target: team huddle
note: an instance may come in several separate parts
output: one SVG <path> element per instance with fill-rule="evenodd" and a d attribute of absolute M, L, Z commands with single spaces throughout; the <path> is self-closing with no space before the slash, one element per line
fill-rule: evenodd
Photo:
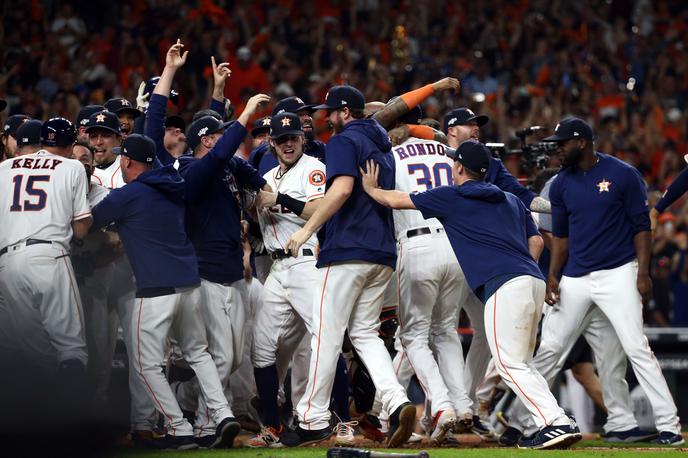
<path fill-rule="evenodd" d="M 181 449 L 231 447 L 242 428 L 256 424 L 250 447 L 292 447 L 322 442 L 334 435 L 339 445 L 354 445 L 355 433 L 396 448 L 418 439 L 418 430 L 437 446 L 454 440 L 453 434 L 473 432 L 483 440 L 530 449 L 566 448 L 583 438 L 575 420 L 560 407 L 550 388 L 581 335 L 593 351 L 605 417 L 604 440 L 682 445 L 677 407 L 643 333 L 642 305 L 653 289 L 650 278 L 651 218 L 644 182 L 635 167 L 594 150 L 592 127 L 574 116 L 561 120 L 547 142 L 555 142 L 562 167 L 538 195 L 521 185 L 478 138 L 489 118 L 459 106 L 446 114 L 442 124 L 424 117 L 420 105 L 435 92 L 460 90 L 459 80 L 447 77 L 384 102 L 367 103 L 361 91 L 349 85 L 332 86 L 321 105 L 308 105 L 296 96 L 278 100 L 270 116 L 251 122 L 257 111 L 271 101 L 266 94 L 253 95 L 235 121 L 225 121 L 226 107 L 222 92 L 231 72 L 227 63 L 213 64 L 214 89 L 210 107 L 195 114 L 189 128 L 181 117 L 166 114 L 174 79 L 189 55 L 178 40 L 168 51 L 162 74 L 141 85 L 135 106 L 121 98 L 83 108 L 74 122 L 60 117 L 41 122 L 22 115 L 9 116 L 4 133 L 5 160 L 0 165 L 0 357 L 25 358 L 47 375 L 69 380 L 69 387 L 105 405 L 119 328 L 127 351 L 131 439 L 136 447 Z M 653 409 L 656 432 L 639 428 L 632 411 L 625 375 L 628 360 Z M 486 406 L 496 386 L 506 386 L 515 396 L 506 431 L 498 437 L 487 420 Z M 312 114 L 323 109 L 334 134 L 326 144 L 316 138 Z M 421 421 L 406 390 L 414 374 L 426 398 Z M 470 320 L 473 336 L 466 358 L 457 329 L 462 310 Z M 250 134 L 254 149 L 246 161 L 235 153 Z M 548 250 L 549 265 L 539 258 Z"/>

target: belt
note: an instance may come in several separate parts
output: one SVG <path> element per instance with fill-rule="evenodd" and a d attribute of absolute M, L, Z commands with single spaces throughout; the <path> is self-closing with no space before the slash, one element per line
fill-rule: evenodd
<path fill-rule="evenodd" d="M 444 228 L 438 228 L 420 227 L 422 228 L 412 229 L 407 231 L 406 234 L 407 238 L 410 238 L 422 235 L 426 235 L 434 233 L 439 233 L 444 232 Z"/>
<path fill-rule="evenodd" d="M 27 239 L 26 241 L 11 245 L 9 245 L 1 249 L 0 250 L 0 256 L 6 254 L 11 246 L 18 246 L 24 244 L 22 245 L 28 246 L 38 244 L 51 244 L 52 242 L 44 240 L 36 239 Z"/>
<path fill-rule="evenodd" d="M 272 260 L 278 260 L 287 258 L 292 256 L 290 252 L 283 250 L 277 250 L 270 253 L 270 256 Z M 310 249 L 305 248 L 301 252 L 302 256 L 314 256 L 313 251 Z"/>
<path fill-rule="evenodd" d="M 144 288 L 136 291 L 136 298 L 150 298 L 170 295 L 184 292 L 189 291 L 199 286 L 201 284 L 192 285 L 179 287 L 156 287 Z"/>

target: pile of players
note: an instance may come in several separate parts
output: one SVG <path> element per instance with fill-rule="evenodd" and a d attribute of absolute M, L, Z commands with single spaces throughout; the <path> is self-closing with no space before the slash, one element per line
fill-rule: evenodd
<path fill-rule="evenodd" d="M 166 112 L 175 76 L 189 55 L 179 41 L 168 50 L 163 73 L 140 87 L 135 107 L 122 98 L 83 108 L 74 123 L 59 117 L 42 122 L 17 115 L 8 118 L 3 138 L 5 160 L 0 166 L 2 194 L 0 249 L 0 350 L 3 358 L 28 360 L 44 375 L 68 380 L 70 389 L 91 387 L 93 405 L 107 406 L 113 353 L 119 327 L 128 353 L 131 439 L 139 447 L 187 449 L 232 446 L 243 426 L 257 432 L 246 444 L 253 447 L 300 446 L 336 437 L 337 444 L 354 444 L 356 427 L 366 436 L 395 448 L 415 438 L 418 411 L 406 394 L 409 380 L 415 374 L 426 398 L 422 427 L 435 446 L 451 440 L 454 433 L 473 432 L 488 440 L 495 438 L 476 395 L 501 380 L 517 397 L 509 426 L 499 443 L 534 449 L 568 447 L 582 438 L 574 419 L 559 406 L 549 388 L 579 336 L 584 336 L 594 352 L 607 414 L 604 437 L 612 441 L 646 441 L 674 445 L 683 444 L 676 407 L 642 330 L 642 303 L 651 292 L 648 263 L 652 236 L 643 180 L 633 167 L 594 150 L 592 128 L 579 118 L 564 118 L 546 141 L 556 142 L 563 168 L 545 187 L 548 200 L 521 186 L 479 140 L 479 128 L 490 120 L 463 107 L 446 113 L 442 131 L 434 130 L 419 106 L 435 92 L 461 89 L 457 79 L 446 78 L 382 103 L 366 103 L 362 93 L 352 86 L 332 86 L 321 105 L 307 105 L 295 96 L 276 102 L 271 116 L 250 123 L 257 110 L 271 100 L 264 93 L 253 96 L 235 121 L 225 121 L 223 90 L 231 73 L 228 63 L 213 64 L 214 88 L 210 109 L 196 113 L 190 126 Z M 627 358 L 652 405 L 658 431 L 640 430 L 631 411 L 625 376 Z M 465 362 L 457 329 L 461 309 L 470 317 L 474 336 Z M 324 109 L 334 134 L 326 145 L 316 139 L 311 114 Z M 254 149 L 247 162 L 235 155 L 250 130 Z M 551 256 L 543 272 L 537 262 L 546 246 Z M 541 340 L 535 354 L 537 326 L 545 309 Z M 389 325 L 397 307 L 399 327 L 395 336 Z M 386 345 L 397 349 L 393 361 Z"/>

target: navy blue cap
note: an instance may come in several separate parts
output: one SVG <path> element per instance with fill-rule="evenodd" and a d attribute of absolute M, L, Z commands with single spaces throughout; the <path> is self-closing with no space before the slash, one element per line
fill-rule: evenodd
<path fill-rule="evenodd" d="M 201 137 L 218 132 L 227 128 L 232 122 L 223 122 L 212 116 L 204 116 L 193 122 L 186 133 L 187 143 L 192 152 L 200 143 Z"/>
<path fill-rule="evenodd" d="M 10 135 L 16 138 L 15 134 L 20 125 L 32 119 L 26 115 L 18 114 L 16 115 L 12 115 L 7 118 L 3 127 L 3 133 L 6 135 Z"/>
<path fill-rule="evenodd" d="M 271 119 L 270 127 L 271 131 L 270 136 L 275 139 L 288 135 L 303 135 L 304 133 L 301 126 L 300 118 L 295 114 L 286 112 L 275 115 Z"/>
<path fill-rule="evenodd" d="M 572 117 L 562 119 L 555 129 L 555 133 L 551 136 L 542 139 L 542 141 L 549 142 L 555 142 L 579 138 L 585 139 L 591 141 L 593 140 L 593 136 L 592 127 L 580 118 Z"/>
<path fill-rule="evenodd" d="M 324 109 L 332 110 L 345 108 L 363 110 L 365 107 L 365 99 L 363 95 L 359 90 L 352 86 L 344 85 L 340 86 L 333 86 L 328 92 L 325 99 L 325 103 L 314 107 L 315 110 Z"/>
<path fill-rule="evenodd" d="M 142 112 L 133 107 L 130 102 L 126 99 L 121 97 L 115 97 L 108 100 L 104 105 L 106 110 L 118 114 L 124 112 L 128 113 L 135 118 L 141 115 Z"/>
<path fill-rule="evenodd" d="M 449 127 L 453 127 L 459 125 L 465 125 L 471 122 L 475 121 L 479 127 L 483 126 L 489 122 L 489 118 L 484 115 L 477 115 L 471 110 L 465 107 L 461 107 L 452 110 L 446 113 L 444 119 L 444 130 L 446 134 Z"/>
<path fill-rule="evenodd" d="M 15 136 L 19 146 L 37 145 L 41 145 L 41 129 L 43 123 L 39 120 L 33 119 L 21 124 L 17 130 Z"/>
<path fill-rule="evenodd" d="M 194 115 L 191 122 L 193 123 L 197 120 L 201 118 L 206 116 L 210 116 L 214 117 L 220 121 L 224 121 L 223 117 L 217 111 L 210 109 L 203 109 L 198 111 L 194 114 Z"/>
<path fill-rule="evenodd" d="M 146 136 L 139 134 L 131 134 L 125 139 L 120 147 L 116 147 L 112 149 L 113 153 L 117 155 L 123 155 L 128 157 L 135 161 L 147 164 L 153 164 L 155 157 L 155 152 L 156 146 L 152 139 Z"/>
<path fill-rule="evenodd" d="M 146 93 L 150 96 L 153 92 L 160 79 L 160 76 L 150 77 L 147 81 L 144 89 L 144 93 Z M 176 105 L 178 104 L 178 100 L 179 94 L 175 89 L 171 89 L 169 99 Z"/>
<path fill-rule="evenodd" d="M 306 105 L 304 101 L 300 98 L 295 96 L 291 96 L 280 100 L 275 106 L 272 111 L 272 116 L 285 112 L 293 113 L 297 113 L 298 111 L 305 110 L 312 112 L 314 108 L 313 105 Z"/>
<path fill-rule="evenodd" d="M 100 111 L 100 112 L 92 114 L 89 118 L 88 124 L 86 126 L 86 133 L 94 129 L 102 129 L 110 131 L 116 134 L 121 134 L 119 117 L 114 112 L 106 111 Z"/>
<path fill-rule="evenodd" d="M 486 173 L 489 167 L 491 155 L 489 148 L 482 143 L 474 140 L 467 140 L 462 142 L 456 150 L 449 148 L 445 150 L 446 155 L 456 161 L 458 161 L 466 168 L 474 172 L 482 174 Z"/>
<path fill-rule="evenodd" d="M 271 117 L 267 116 L 258 119 L 254 122 L 253 127 L 250 133 L 254 137 L 262 133 L 269 133 L 271 128 Z"/>
<path fill-rule="evenodd" d="M 101 105 L 88 105 L 81 108 L 77 116 L 76 121 L 77 127 L 87 127 L 90 116 L 95 113 L 106 110 L 105 106 Z"/>
<path fill-rule="evenodd" d="M 177 115 L 171 115 L 166 117 L 164 124 L 166 128 L 173 127 L 178 128 L 185 133 L 186 129 L 186 123 L 182 117 Z"/>

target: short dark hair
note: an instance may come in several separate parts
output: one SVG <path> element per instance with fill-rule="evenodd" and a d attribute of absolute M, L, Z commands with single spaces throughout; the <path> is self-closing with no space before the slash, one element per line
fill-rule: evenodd
<path fill-rule="evenodd" d="M 81 139 L 77 139 L 74 144 L 74 146 L 81 146 L 87 149 L 90 153 L 93 158 L 95 154 L 95 149 L 90 143 L 86 141 Z"/>
<path fill-rule="evenodd" d="M 484 181 L 486 176 L 486 173 L 481 173 L 473 171 L 464 166 L 464 173 L 471 179 L 478 181 Z"/>
<path fill-rule="evenodd" d="M 364 110 L 362 109 L 349 109 L 351 114 L 352 118 L 357 119 L 364 119 L 365 117 Z"/>

